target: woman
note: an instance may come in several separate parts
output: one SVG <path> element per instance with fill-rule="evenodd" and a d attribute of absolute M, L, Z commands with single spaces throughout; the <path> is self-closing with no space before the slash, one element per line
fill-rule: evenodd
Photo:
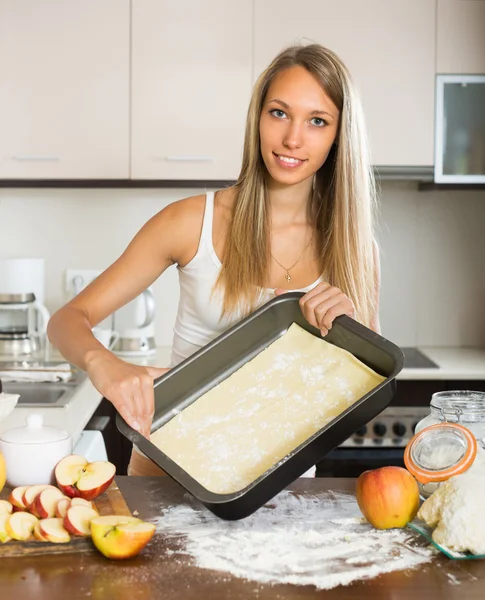
<path fill-rule="evenodd" d="M 86 371 L 97 390 L 110 400 L 128 424 L 148 437 L 153 414 L 153 379 L 163 374 L 167 369 L 131 365 L 112 354 L 95 339 L 90 329 L 147 288 L 171 265 L 178 265 L 181 294 L 173 338 L 172 367 L 275 295 L 294 289 L 306 292 L 300 303 L 305 318 L 326 336 L 335 318 L 346 313 L 378 332 L 379 265 L 373 230 L 374 185 L 367 152 L 361 107 L 345 66 L 334 53 L 318 45 L 290 47 L 277 56 L 255 84 L 248 113 L 242 167 L 237 183 L 232 187 L 172 203 L 149 220 L 137 234 L 120 258 L 91 284 L 51 318 L 48 329 L 49 339 L 68 360 Z M 133 474 L 163 473 L 149 459 L 134 451 L 128 473 Z"/>

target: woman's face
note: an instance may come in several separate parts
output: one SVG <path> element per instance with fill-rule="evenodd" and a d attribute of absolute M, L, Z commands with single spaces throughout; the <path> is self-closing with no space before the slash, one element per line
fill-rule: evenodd
<path fill-rule="evenodd" d="M 312 176 L 325 162 L 337 135 L 339 120 L 339 111 L 317 81 L 307 70 L 300 66 L 295 66 L 280 72 L 273 78 L 263 103 L 260 121 L 260 143 L 262 157 L 271 178 L 280 184 L 293 185 L 301 182 Z"/>

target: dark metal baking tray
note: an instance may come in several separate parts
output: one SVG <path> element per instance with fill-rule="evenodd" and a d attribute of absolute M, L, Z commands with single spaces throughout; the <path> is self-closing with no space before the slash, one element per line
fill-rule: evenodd
<path fill-rule="evenodd" d="M 117 414 L 117 428 L 144 453 L 216 515 L 224 519 L 233 520 L 248 516 L 277 494 L 389 405 L 395 393 L 395 377 L 402 369 L 404 362 L 403 352 L 397 346 L 349 317 L 341 316 L 336 319 L 325 340 L 348 351 L 385 378 L 383 382 L 296 448 L 282 460 L 241 491 L 229 494 L 218 494 L 207 490 L 154 445 L 131 427 Z M 292 292 L 277 297 L 234 326 L 155 381 L 155 410 L 152 432 L 158 430 L 177 414 L 234 372 L 285 333 L 292 323 L 296 323 L 313 335 L 320 336 L 319 330 L 310 325 L 303 316 L 299 304 L 302 293 Z"/>

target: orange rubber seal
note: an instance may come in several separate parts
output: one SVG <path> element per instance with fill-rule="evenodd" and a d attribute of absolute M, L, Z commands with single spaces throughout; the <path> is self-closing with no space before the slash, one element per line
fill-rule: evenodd
<path fill-rule="evenodd" d="M 433 482 L 441 482 L 446 480 L 453 476 L 465 472 L 474 462 L 477 452 L 477 442 L 475 437 L 471 431 L 462 425 L 455 423 L 443 422 L 425 428 L 413 436 L 406 446 L 404 454 L 404 462 L 407 469 L 420 483 L 425 484 Z M 467 447 L 464 455 L 457 464 L 439 471 L 433 471 L 425 469 L 416 464 L 411 457 L 411 453 L 414 446 L 423 436 L 433 430 L 443 429 L 444 428 L 455 429 L 459 431 L 467 441 Z"/>

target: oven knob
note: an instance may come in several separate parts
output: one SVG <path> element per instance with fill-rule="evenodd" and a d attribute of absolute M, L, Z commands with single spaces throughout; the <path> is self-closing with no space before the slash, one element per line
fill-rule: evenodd
<path fill-rule="evenodd" d="M 364 437 L 366 435 L 367 431 L 367 426 L 362 426 L 362 427 L 355 431 L 355 435 L 360 437 Z"/>
<path fill-rule="evenodd" d="M 375 435 L 379 437 L 384 437 L 387 431 L 387 427 L 382 423 L 379 423 L 379 422 L 374 425 L 373 430 Z"/>
<path fill-rule="evenodd" d="M 406 432 L 406 428 L 404 424 L 399 422 L 398 422 L 393 425 L 393 432 L 398 438 L 402 438 Z"/>

